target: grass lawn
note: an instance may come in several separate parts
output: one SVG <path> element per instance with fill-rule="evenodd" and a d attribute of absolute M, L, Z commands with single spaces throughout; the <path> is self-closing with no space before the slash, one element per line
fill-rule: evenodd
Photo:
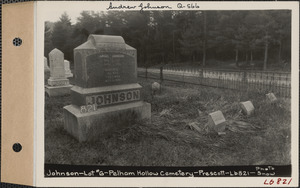
<path fill-rule="evenodd" d="M 150 90 L 151 80 L 139 79 L 139 83 L 143 86 L 142 95 L 146 101 L 152 104 L 152 123 L 137 122 L 129 127 L 118 130 L 92 143 L 79 143 L 63 129 L 63 107 L 71 103 L 70 96 L 50 98 L 46 98 L 45 107 L 45 163 L 87 165 L 116 165 L 125 166 L 129 165 L 140 166 L 208 166 L 243 165 L 282 165 L 291 163 L 291 120 L 290 99 L 280 98 L 277 104 L 271 104 L 266 101 L 264 95 L 248 92 L 240 92 L 233 90 L 225 90 L 200 86 L 182 85 L 167 83 L 163 85 L 162 93 L 157 95 L 152 99 Z M 210 129 L 207 123 L 208 119 L 208 114 L 220 109 L 228 122 L 227 126 L 226 135 L 219 136 Z M 240 112 L 239 102 L 251 100 L 255 108 L 255 114 L 249 118 Z M 200 133 L 191 128 L 191 122 L 200 127 Z"/>

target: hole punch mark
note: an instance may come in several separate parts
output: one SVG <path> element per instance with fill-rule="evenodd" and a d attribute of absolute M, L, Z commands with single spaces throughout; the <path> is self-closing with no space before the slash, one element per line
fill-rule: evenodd
<path fill-rule="evenodd" d="M 21 46 L 22 42 L 22 39 L 18 37 L 17 37 L 13 39 L 13 45 L 16 46 Z"/>
<path fill-rule="evenodd" d="M 13 146 L 13 150 L 16 152 L 20 152 L 22 149 L 22 145 L 19 143 L 15 143 Z"/>

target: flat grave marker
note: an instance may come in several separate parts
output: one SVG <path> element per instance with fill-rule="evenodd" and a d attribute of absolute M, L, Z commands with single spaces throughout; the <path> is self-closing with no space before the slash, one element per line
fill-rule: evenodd
<path fill-rule="evenodd" d="M 216 111 L 214 112 L 209 114 L 208 122 L 211 128 L 212 127 L 219 135 L 224 134 L 225 134 L 226 122 L 225 118 L 222 112 L 220 111 Z"/>
<path fill-rule="evenodd" d="M 240 102 L 240 105 L 244 114 L 249 116 L 253 114 L 254 113 L 254 109 L 255 109 L 251 101 L 248 101 L 244 102 Z"/>
<path fill-rule="evenodd" d="M 273 94 L 275 93 L 270 93 L 266 94 L 266 97 L 269 102 L 273 103 L 277 101 L 277 99 L 275 95 Z"/>

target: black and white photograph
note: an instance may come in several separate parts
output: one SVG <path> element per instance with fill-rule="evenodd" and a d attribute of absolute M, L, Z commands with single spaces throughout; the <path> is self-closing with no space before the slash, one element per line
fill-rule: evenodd
<path fill-rule="evenodd" d="M 50 13 L 45 14 L 43 22 L 44 90 L 44 156 L 44 178 L 107 177 L 191 177 L 195 178 L 222 177 L 228 178 L 245 177 L 266 177 L 261 186 L 274 184 L 270 180 L 278 181 L 276 177 L 285 177 L 283 181 L 287 187 L 292 180 L 293 137 L 292 124 L 292 87 L 299 87 L 292 84 L 292 57 L 299 54 L 293 54 L 292 25 L 292 10 L 287 8 L 241 9 L 235 8 L 231 10 L 219 8 L 201 9 L 203 4 L 195 2 L 179 2 L 170 4 L 161 2 L 143 2 L 127 3 L 114 1 L 102 3 L 97 10 L 97 4 L 92 8 L 78 8 L 74 10 L 67 7 L 60 7 Z"/>

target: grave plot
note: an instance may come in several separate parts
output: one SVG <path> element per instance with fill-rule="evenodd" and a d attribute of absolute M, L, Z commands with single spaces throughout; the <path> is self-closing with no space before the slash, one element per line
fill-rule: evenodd
<path fill-rule="evenodd" d="M 290 164 L 291 138 L 291 112 L 289 99 L 278 98 L 278 102 L 274 104 L 268 102 L 265 95 L 260 95 L 251 92 L 245 93 L 215 88 L 201 87 L 189 85 L 169 85 L 164 82 L 160 93 L 152 97 L 151 93 L 153 80 L 137 79 L 137 83 L 141 84 L 140 94 L 146 102 L 151 103 L 151 121 L 127 121 L 131 126 L 118 129 L 113 131 L 109 134 L 105 134 L 92 142 L 79 142 L 64 129 L 63 107 L 73 102 L 71 96 L 66 96 L 47 99 L 46 104 L 45 134 L 46 144 L 45 162 L 57 164 L 84 164 L 95 165 L 148 166 L 207 166 L 237 165 Z M 221 111 L 226 121 L 225 134 L 218 135 L 215 131 L 210 131 L 209 114 L 217 111 Z M 255 113 L 249 117 L 241 112 L 240 101 L 251 101 L 255 107 Z"/>

